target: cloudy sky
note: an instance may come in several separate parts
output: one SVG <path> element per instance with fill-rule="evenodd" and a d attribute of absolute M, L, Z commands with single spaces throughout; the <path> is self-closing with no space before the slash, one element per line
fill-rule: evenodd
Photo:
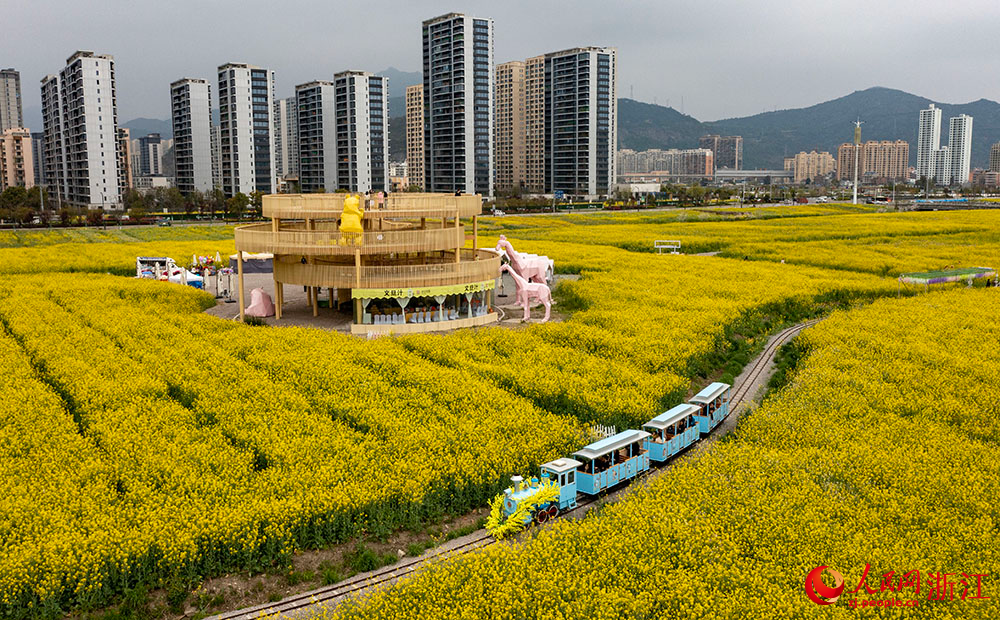
<path fill-rule="evenodd" d="M 77 48 L 112 54 L 116 60 L 120 122 L 140 116 L 169 119 L 168 83 L 183 76 L 215 79 L 215 67 L 226 62 L 248 62 L 275 70 L 278 97 L 291 95 L 296 84 L 327 78 L 344 69 L 420 71 L 421 63 L 420 21 L 452 10 L 494 19 L 497 63 L 580 45 L 615 45 L 619 54 L 618 95 L 671 106 L 704 121 L 809 105 L 877 85 L 897 88 L 941 102 L 962 103 L 981 98 L 1000 100 L 999 60 L 1000 4 L 997 0 L 956 0 L 947 4 L 922 0 L 850 0 L 805 2 L 798 0 L 613 1 L 609 0 L 465 2 L 363 0 L 349 3 L 314 0 L 263 1 L 159 0 L 4 0 L 5 27 L 0 42 L 0 66 L 20 69 L 26 117 L 40 105 L 38 82 L 45 74 L 58 72 Z"/>

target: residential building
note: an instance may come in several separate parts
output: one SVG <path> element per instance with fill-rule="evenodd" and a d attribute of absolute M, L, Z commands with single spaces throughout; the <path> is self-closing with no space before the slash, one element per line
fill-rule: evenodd
<path fill-rule="evenodd" d="M 134 177 L 134 189 L 143 194 L 148 193 L 155 189 L 159 188 L 166 189 L 172 186 L 170 178 L 162 175 L 138 175 Z"/>
<path fill-rule="evenodd" d="M 971 174 L 972 180 L 972 185 L 975 187 L 996 187 L 1000 186 L 1000 171 L 985 170 L 976 168 Z"/>
<path fill-rule="evenodd" d="M 948 185 L 962 185 L 970 183 L 970 172 L 973 117 L 963 114 L 949 120 L 949 158 L 946 176 Z"/>
<path fill-rule="evenodd" d="M 628 149 L 618 151 L 619 178 L 626 179 L 630 175 L 634 177 L 651 177 L 679 180 L 697 180 L 713 178 L 714 156 L 710 149 L 674 149 L 666 150 L 654 149 L 638 152 Z"/>
<path fill-rule="evenodd" d="M 163 147 L 161 133 L 151 133 L 134 140 L 133 146 L 133 173 L 137 176 L 163 176 Z"/>
<path fill-rule="evenodd" d="M 212 186 L 213 190 L 217 189 L 221 191 L 222 187 L 222 176 L 221 161 L 222 157 L 221 150 L 221 125 L 213 124 L 211 128 L 211 146 L 212 168 Z"/>
<path fill-rule="evenodd" d="M 950 146 L 942 146 L 935 152 L 933 161 L 935 165 L 933 177 L 937 185 L 951 185 L 951 162 L 952 152 Z"/>
<path fill-rule="evenodd" d="M 210 85 L 207 79 L 183 78 L 172 83 L 170 88 L 174 147 L 174 174 L 178 190 L 186 195 L 196 191 L 204 193 L 210 192 L 213 186 L 212 170 L 211 105 Z"/>
<path fill-rule="evenodd" d="M 298 120 L 297 103 L 295 96 L 275 101 L 274 105 L 275 149 L 275 171 L 278 179 L 297 179 L 299 174 Z"/>
<path fill-rule="evenodd" d="M 299 169 L 300 192 L 311 193 L 319 191 L 332 192 L 338 190 L 337 167 L 337 132 L 336 87 L 332 81 L 314 81 L 296 86 L 298 142 L 300 160 Z"/>
<path fill-rule="evenodd" d="M 941 113 L 940 108 L 936 108 L 934 104 L 930 104 L 928 109 L 921 110 L 919 114 L 919 120 L 917 150 L 917 173 L 919 177 L 925 177 L 929 178 L 935 176 L 936 168 L 934 158 L 940 147 L 940 135 Z"/>
<path fill-rule="evenodd" d="M 699 147 L 708 149 L 712 151 L 716 169 L 741 170 L 743 158 L 743 140 L 741 136 L 706 135 L 699 139 Z"/>
<path fill-rule="evenodd" d="M 361 71 L 344 71 L 333 76 L 336 90 L 336 169 L 337 187 L 353 192 L 386 191 L 388 187 L 388 113 L 387 108 L 388 78 Z"/>
<path fill-rule="evenodd" d="M 48 182 L 45 170 L 43 154 L 44 146 L 44 132 L 32 132 L 31 135 L 33 159 L 33 173 L 35 185 L 45 186 Z"/>
<path fill-rule="evenodd" d="M 546 121 L 545 74 L 545 56 L 536 56 L 525 60 L 524 93 L 524 146 L 525 150 L 524 165 L 524 186 L 526 191 L 534 193 L 542 193 L 546 191 L 545 182 L 545 125 Z"/>
<path fill-rule="evenodd" d="M 248 195 L 256 190 L 267 195 L 273 192 L 275 180 L 273 96 L 274 88 L 274 73 L 268 69 L 241 63 L 229 63 L 218 67 L 218 96 L 220 108 L 220 164 L 221 188 L 226 198 L 241 193 Z"/>
<path fill-rule="evenodd" d="M 32 141 L 30 131 L 22 128 L 13 128 L 0 131 L 0 191 L 13 186 L 32 188 L 35 184 Z"/>
<path fill-rule="evenodd" d="M 432 192 L 459 192 L 492 196 L 493 166 L 493 20 L 451 13 L 422 22 L 423 54 L 424 138 L 424 174 L 426 190 Z"/>
<path fill-rule="evenodd" d="M 1000 142 L 991 145 L 988 170 L 991 172 L 1000 172 Z"/>
<path fill-rule="evenodd" d="M 607 47 L 586 47 L 545 54 L 545 177 L 547 190 L 593 199 L 608 195 L 613 189 L 615 179 L 617 132 L 616 49 Z"/>
<path fill-rule="evenodd" d="M 97 55 L 89 51 L 78 51 L 67 60 L 66 67 L 57 75 L 46 76 L 42 81 L 42 106 L 45 141 L 44 153 L 46 173 L 53 178 L 48 187 L 61 199 L 76 205 L 92 207 L 113 207 L 121 203 L 114 61 L 110 55 Z"/>
<path fill-rule="evenodd" d="M 496 65 L 495 77 L 494 154 L 495 180 L 495 190 L 499 192 L 523 189 L 525 182 L 525 61 L 512 61 Z"/>
<path fill-rule="evenodd" d="M 902 140 L 869 141 L 856 146 L 851 143 L 844 143 L 838 148 L 837 167 L 837 180 L 850 180 L 854 179 L 855 149 L 858 149 L 857 158 L 859 180 L 876 181 L 904 180 L 908 177 L 909 143 Z"/>
<path fill-rule="evenodd" d="M 814 150 L 808 153 L 803 151 L 790 158 L 785 158 L 785 170 L 793 171 L 793 181 L 797 183 L 814 182 L 834 173 L 837 167 L 836 162 L 830 152 L 818 152 Z"/>
<path fill-rule="evenodd" d="M 118 181 L 120 193 L 124 196 L 125 191 L 134 187 L 134 183 L 132 159 L 132 152 L 129 128 L 119 127 L 117 131 L 118 157 L 118 163 L 119 177 Z"/>
<path fill-rule="evenodd" d="M 405 95 L 406 107 L 406 144 L 407 182 L 423 190 L 425 184 L 423 171 L 424 155 L 424 109 L 423 84 L 407 86 Z"/>
<path fill-rule="evenodd" d="M 19 72 L 11 68 L 0 70 L 0 132 L 15 128 L 19 129 L 24 127 L 23 121 L 20 79 Z"/>

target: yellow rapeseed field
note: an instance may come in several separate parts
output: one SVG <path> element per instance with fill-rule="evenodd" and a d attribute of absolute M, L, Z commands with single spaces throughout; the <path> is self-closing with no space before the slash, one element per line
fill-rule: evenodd
<path fill-rule="evenodd" d="M 519 249 L 550 255 L 561 272 L 581 275 L 559 285 L 556 309 L 569 319 L 517 330 L 489 329 L 366 341 L 310 329 L 251 327 L 203 315 L 209 296 L 189 288 L 104 274 L 129 274 L 139 253 L 175 257 L 231 251 L 232 241 L 211 233 L 148 231 L 133 238 L 58 236 L 0 238 L 0 417 L 4 442 L 0 446 L 0 614 L 21 617 L 107 603 L 135 584 L 158 586 L 175 577 L 261 569 L 293 552 L 417 524 L 424 518 L 485 506 L 511 473 L 524 473 L 587 442 L 590 422 L 633 427 L 683 398 L 693 378 L 726 366 L 758 345 L 766 332 L 785 322 L 896 293 L 896 281 L 831 263 L 837 270 L 763 260 L 650 254 L 652 240 L 667 234 L 736 255 L 773 234 L 789 245 L 867 239 L 873 226 L 902 241 L 940 238 L 948 253 L 961 257 L 960 235 L 982 235 L 982 223 L 961 214 L 953 220 L 937 214 L 846 214 L 796 207 L 787 212 L 758 210 L 753 221 L 728 221 L 744 212 L 505 218 L 492 222 L 496 232 L 506 230 Z M 723 536 L 695 505 L 680 522 L 710 536 L 672 569 L 642 566 L 641 555 L 618 546 L 624 578 L 647 587 L 647 575 L 698 585 L 694 574 Z M 665 609 L 654 591 L 632 600 L 612 582 L 598 584 L 597 601 L 620 601 L 629 610 Z M 565 598 L 550 578 L 542 591 L 574 605 L 569 616 L 587 613 L 590 598 Z M 774 532 L 799 517 L 778 493 Z M 722 497 L 712 515 L 737 508 L 724 486 L 709 487 Z M 706 492 L 685 479 L 673 484 L 699 502 Z M 574 544 L 580 558 L 601 557 L 581 537 Z M 797 461 L 777 461 L 775 468 L 795 480 Z M 482 591 L 483 601 L 507 601 L 507 589 Z M 941 254 L 915 255 L 914 263 L 930 269 Z M 377 605 L 417 604 L 410 593 Z M 749 486 L 766 479 L 742 478 L 729 469 L 729 477 Z M 739 592 L 748 587 L 729 575 L 724 581 Z M 659 542 L 665 553 L 682 543 L 671 539 Z M 486 556 L 504 566 L 520 559 Z M 510 583 L 536 583 L 531 572 Z M 767 454 L 762 442 L 744 455 Z M 440 592 L 441 582 L 428 581 L 428 592 Z"/>
<path fill-rule="evenodd" d="M 878 617 L 990 619 L 1000 616 L 997 486 L 1000 475 L 1000 415 L 993 388 L 1000 380 L 1000 348 L 986 345 L 1000 340 L 996 289 L 962 289 L 899 300 L 881 300 L 863 309 L 839 312 L 802 334 L 809 351 L 794 382 L 742 422 L 736 438 L 675 466 L 623 500 L 582 521 L 560 521 L 523 543 L 498 545 L 420 573 L 395 588 L 324 616 L 338 618 L 682 618 L 833 618 Z M 819 608 L 803 592 L 806 573 L 823 564 L 843 573 L 846 586 L 838 604 Z M 867 600 L 916 600 L 916 608 L 850 608 Z M 919 570 L 919 585 L 899 589 L 901 576 Z"/>

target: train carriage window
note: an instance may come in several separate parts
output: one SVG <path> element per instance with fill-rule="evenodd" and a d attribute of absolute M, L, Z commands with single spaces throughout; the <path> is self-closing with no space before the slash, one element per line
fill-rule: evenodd
<path fill-rule="evenodd" d="M 574 484 L 575 482 L 575 471 L 569 471 L 567 475 L 567 484 Z"/>

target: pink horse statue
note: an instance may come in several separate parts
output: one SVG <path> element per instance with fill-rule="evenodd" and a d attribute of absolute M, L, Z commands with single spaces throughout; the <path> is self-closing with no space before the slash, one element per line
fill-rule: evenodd
<path fill-rule="evenodd" d="M 546 284 L 529 282 L 518 274 L 510 265 L 505 264 L 501 268 L 501 272 L 505 271 L 511 274 L 516 283 L 517 291 L 517 303 L 524 308 L 524 315 L 522 320 L 526 321 L 530 319 L 530 303 L 532 299 L 541 302 L 545 307 L 545 315 L 542 322 L 548 321 L 550 317 L 551 306 L 552 302 L 550 289 Z"/>
<path fill-rule="evenodd" d="M 504 235 L 500 235 L 496 248 L 496 252 L 505 251 L 514 272 L 526 280 L 544 284 L 547 280 L 546 275 L 548 264 L 546 260 L 541 258 L 537 259 L 527 259 L 516 252 Z"/>

